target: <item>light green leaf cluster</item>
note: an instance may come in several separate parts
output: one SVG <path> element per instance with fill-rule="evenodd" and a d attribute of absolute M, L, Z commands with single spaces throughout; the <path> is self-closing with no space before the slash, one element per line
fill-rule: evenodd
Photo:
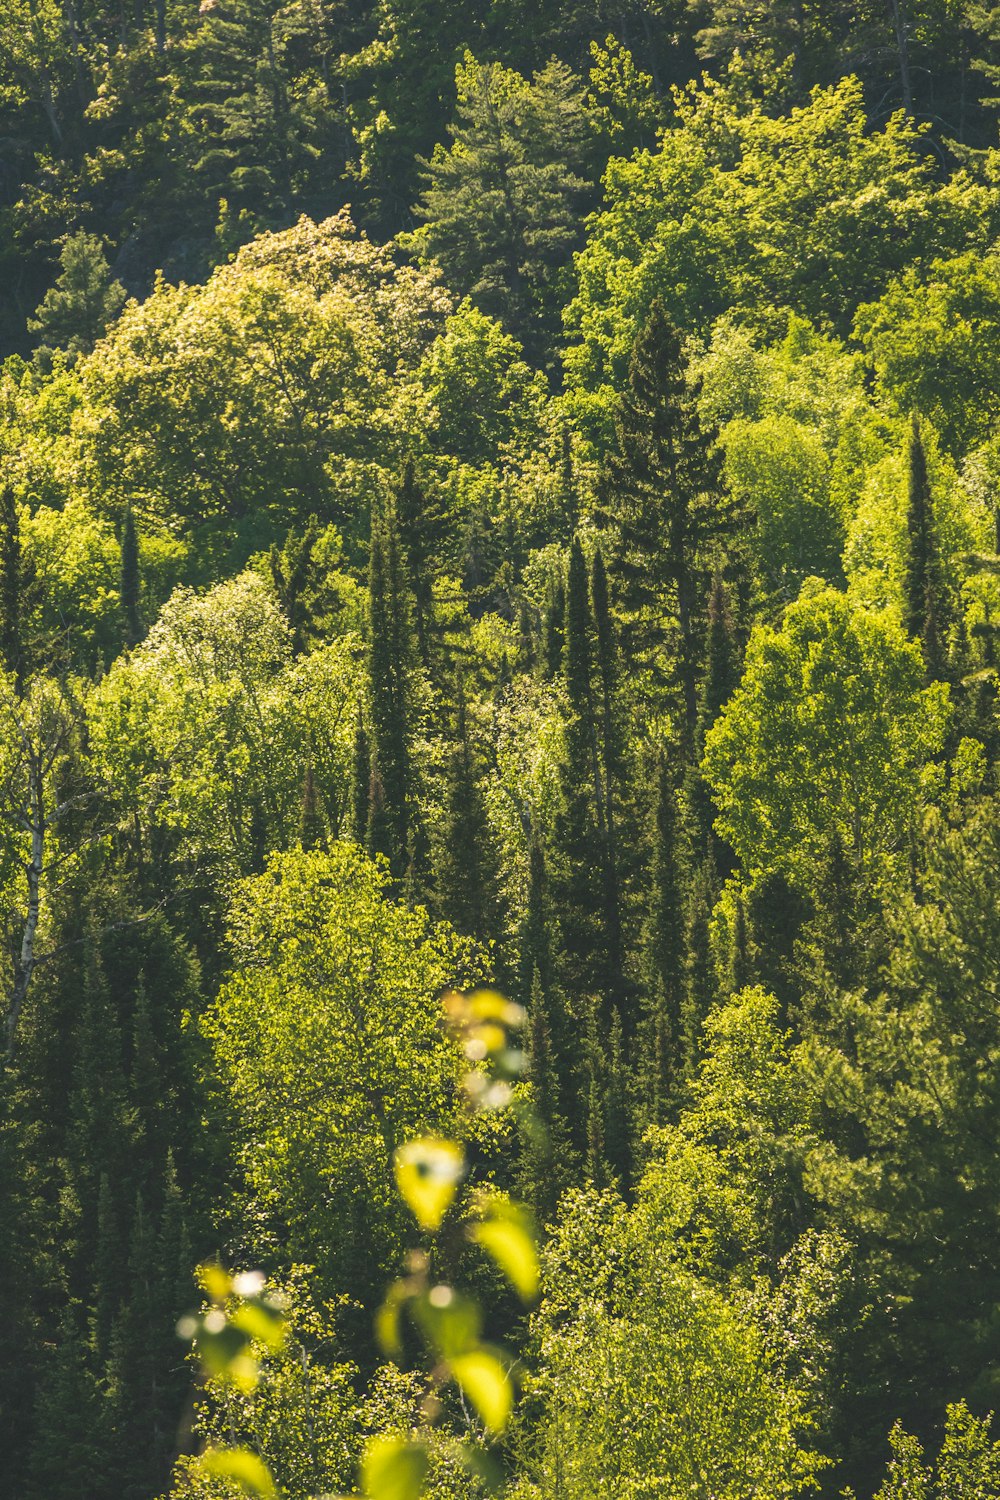
<path fill-rule="evenodd" d="M 274 855 L 265 874 L 242 883 L 233 899 L 230 928 L 235 968 L 205 1024 L 228 1105 L 235 1116 L 241 1168 L 258 1210 L 287 1224 L 292 1253 L 342 1276 L 342 1284 L 380 1288 L 401 1251 L 402 1212 L 393 1177 L 392 1156 L 403 1141 L 422 1132 L 447 1130 L 455 1109 L 454 1087 L 459 1073 L 458 1049 L 440 1027 L 438 996 L 447 982 L 476 966 L 472 946 L 387 897 L 387 874 L 353 845 L 338 842 L 327 852 Z M 349 1264 L 359 1237 L 365 1248 L 365 1265 Z M 345 1221 L 356 1226 L 351 1239 L 342 1235 Z"/>
<path fill-rule="evenodd" d="M 707 736 L 703 767 L 719 810 L 719 827 L 738 854 L 747 875 L 779 868 L 807 889 L 832 838 L 837 835 L 862 868 L 877 878 L 899 857 L 921 804 L 921 791 L 929 764 L 941 749 L 948 713 L 948 688 L 941 682 L 924 687 L 921 653 L 889 615 L 855 608 L 846 596 L 819 584 L 807 584 L 778 627 L 758 625 L 750 638 L 743 682 Z"/>
<path fill-rule="evenodd" d="M 144 643 L 127 658 L 120 658 L 93 695 L 91 728 L 94 762 L 112 789 L 120 808 L 150 826 L 170 830 L 183 853 L 232 873 L 249 868 L 262 825 L 291 839 L 298 820 L 303 773 L 308 759 L 325 800 L 333 810 L 346 806 L 354 712 L 360 688 L 357 642 L 349 636 L 333 640 L 306 657 L 292 660 L 290 631 L 267 584 L 256 574 L 246 572 L 200 596 L 188 589 L 176 590 Z"/>

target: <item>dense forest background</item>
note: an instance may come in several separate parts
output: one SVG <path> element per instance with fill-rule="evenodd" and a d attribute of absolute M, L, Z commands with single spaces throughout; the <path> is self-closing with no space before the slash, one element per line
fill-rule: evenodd
<path fill-rule="evenodd" d="M 267 1458 L 286 1500 L 348 1491 L 366 1437 L 421 1425 L 421 1380 L 384 1362 L 371 1317 L 411 1234 L 391 1179 L 392 1149 L 414 1132 L 454 1129 L 462 1058 L 439 1017 L 445 987 L 493 982 L 525 1007 L 535 1132 L 484 1113 L 470 1145 L 473 1178 L 526 1199 L 541 1225 L 543 1297 L 526 1316 L 455 1225 L 446 1249 L 521 1362 L 522 1405 L 502 1448 L 510 1500 L 790 1497 L 810 1489 L 891 1500 L 1000 1495 L 1000 1447 L 988 1419 L 1000 1396 L 1000 724 L 1000 10 L 969 0 L 636 0 L 606 9 L 569 3 L 275 0 L 0 0 L 0 904 L 4 1060 L 0 1074 L 0 1492 L 14 1500 L 226 1500 L 240 1491 L 191 1462 L 206 1438 L 242 1442 Z M 252 1395 L 200 1386 L 175 1324 L 199 1299 L 192 1268 L 207 1258 L 263 1268 L 287 1298 L 292 1336 Z M 486 1493 L 441 1447 L 427 1492 L 441 1500 Z M 457 1397 L 441 1429 L 483 1435 Z"/>

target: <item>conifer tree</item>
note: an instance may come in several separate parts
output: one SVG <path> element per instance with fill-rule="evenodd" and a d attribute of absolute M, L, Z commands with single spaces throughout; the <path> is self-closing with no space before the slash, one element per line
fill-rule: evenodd
<path fill-rule="evenodd" d="M 42 345 L 75 353 L 88 353 L 121 310 L 126 300 L 125 289 L 112 277 L 101 240 L 93 234 L 81 230 L 66 237 L 60 255 L 60 275 L 28 323 L 29 331 L 38 334 Z"/>
<path fill-rule="evenodd" d="M 432 669 L 433 637 L 433 586 L 435 561 L 445 528 L 445 519 L 439 504 L 434 504 L 427 488 L 418 481 L 413 457 L 407 457 L 395 498 L 401 547 L 405 558 L 407 574 L 413 602 L 413 615 L 417 646 L 422 664 L 428 670 Z"/>
<path fill-rule="evenodd" d="M 932 498 L 919 422 L 914 412 L 909 443 L 909 469 L 907 518 L 908 546 L 904 588 L 906 629 L 921 644 L 928 680 L 941 678 L 945 663 L 943 641 L 946 607 L 935 529 Z"/>
<path fill-rule="evenodd" d="M 566 726 L 566 757 L 563 773 L 563 804 L 556 831 L 563 863 L 559 891 L 559 907 L 566 952 L 567 972 L 572 989 L 593 987 L 607 994 L 608 956 L 604 943 L 604 799 L 594 712 L 592 624 L 586 565 L 579 539 L 573 540 L 567 577 L 563 674 L 569 711 Z"/>
<path fill-rule="evenodd" d="M 352 762 L 348 837 L 359 844 L 364 844 L 367 836 L 372 773 L 370 746 L 359 703 L 356 718 Z"/>
<path fill-rule="evenodd" d="M 134 646 L 140 641 L 142 633 L 139 611 L 140 579 L 140 553 L 133 509 L 131 505 L 127 505 L 123 516 L 120 549 L 120 597 L 124 626 L 126 646 Z"/>
<path fill-rule="evenodd" d="M 698 547 L 720 530 L 718 459 L 700 422 L 692 391 L 688 387 L 680 334 L 668 321 L 661 299 L 657 298 L 637 335 L 630 362 L 627 388 L 620 399 L 616 422 L 616 450 L 608 465 L 604 520 L 616 540 L 615 568 L 622 582 L 624 604 L 630 615 L 630 639 L 638 653 L 647 655 L 660 638 L 659 615 L 668 601 L 675 614 L 679 639 L 678 670 L 688 751 L 692 749 L 697 711 L 698 648 L 695 615 Z"/>
<path fill-rule="evenodd" d="M 60 1315 L 54 1339 L 47 1344 L 45 1361 L 36 1391 L 25 1500 L 79 1500 L 82 1476 L 86 1475 L 92 1492 L 100 1493 L 109 1470 L 114 1471 L 108 1450 L 109 1438 L 106 1403 L 102 1400 L 97 1378 L 88 1358 L 86 1340 L 82 1333 L 79 1305 L 68 1302 Z"/>
<path fill-rule="evenodd" d="M 550 583 L 542 620 L 541 666 L 545 677 L 550 680 L 558 674 L 562 658 L 565 627 L 565 590 L 561 579 Z"/>
<path fill-rule="evenodd" d="M 689 1077 L 701 1052 L 701 1036 L 702 1024 L 717 999 L 717 987 L 711 945 L 710 928 L 716 893 L 714 866 L 707 857 L 695 871 L 689 888 L 686 918 L 686 945 L 684 1041 L 688 1052 L 686 1073 Z"/>
<path fill-rule="evenodd" d="M 625 1195 L 629 1193 L 633 1174 L 629 1103 L 630 1083 L 621 1018 L 616 1007 L 612 1015 L 607 1052 L 604 1098 L 604 1148 L 610 1175 Z"/>
<path fill-rule="evenodd" d="M 28 615 L 36 596 L 37 573 L 34 565 L 25 555 L 22 543 L 19 508 L 12 488 L 6 485 L 0 493 L 0 652 L 4 667 L 13 675 L 18 696 L 22 695 L 29 666 L 26 633 Z"/>
<path fill-rule="evenodd" d="M 300 536 L 293 531 L 289 533 L 282 548 L 272 543 L 269 556 L 270 573 L 278 601 L 292 631 L 293 654 L 299 655 L 305 651 L 314 624 L 310 607 L 310 586 L 315 565 L 314 556 L 320 535 L 319 524 L 312 516 Z"/>
<path fill-rule="evenodd" d="M 303 777 L 300 814 L 299 841 L 304 851 L 323 847 L 325 840 L 324 820 L 322 816 L 312 763 L 310 760 L 306 765 Z"/>
<path fill-rule="evenodd" d="M 554 998 L 544 989 L 537 965 L 533 973 L 528 1011 L 528 1050 L 533 1105 L 536 1119 L 528 1125 L 521 1175 L 525 1195 L 539 1214 L 548 1215 L 555 1209 L 559 1196 L 572 1180 L 575 1157 L 563 1108 L 563 1097 L 568 1079 L 561 1076 L 560 1064 L 553 1038 L 552 1011 Z"/>
<path fill-rule="evenodd" d="M 735 863 L 733 853 L 714 828 L 716 812 L 709 789 L 700 772 L 706 734 L 740 681 L 740 652 L 729 592 L 720 572 L 715 570 L 708 599 L 705 673 L 700 684 L 694 755 L 685 779 L 685 795 L 692 842 L 697 850 L 705 852 L 712 858 L 718 874 L 723 877 L 731 871 Z"/>
<path fill-rule="evenodd" d="M 645 907 L 647 913 L 643 945 L 643 973 L 645 993 L 647 1074 L 651 1063 L 655 1069 L 650 1088 L 652 1123 L 664 1122 L 666 1105 L 684 1075 L 685 1061 L 683 1022 L 686 939 L 679 860 L 676 794 L 666 755 L 661 751 L 656 765 L 650 856 Z"/>
<path fill-rule="evenodd" d="M 445 795 L 445 813 L 437 872 L 438 899 L 443 914 L 458 930 L 468 935 L 486 938 L 490 930 L 496 875 L 491 857 L 491 838 L 483 799 L 475 772 L 463 678 L 459 672 L 456 685 L 456 741 L 449 759 Z"/>
<path fill-rule="evenodd" d="M 610 605 L 607 575 L 602 551 L 598 546 L 593 557 L 591 577 L 591 597 L 595 642 L 596 674 L 599 708 L 596 720 L 599 727 L 601 790 L 603 794 L 603 912 L 610 978 L 617 1003 L 621 1005 L 624 998 L 622 939 L 620 905 L 620 857 L 616 803 L 622 771 L 622 750 L 618 703 L 618 655 L 616 633 Z"/>
<path fill-rule="evenodd" d="M 699 697 L 699 741 L 703 744 L 704 736 L 739 683 L 740 669 L 740 655 L 735 622 L 729 593 L 721 573 L 717 569 L 713 574 L 708 603 L 705 670 Z"/>
<path fill-rule="evenodd" d="M 558 497 L 562 529 L 570 545 L 578 529 L 580 517 L 579 491 L 573 453 L 572 432 L 568 423 L 564 422 L 560 430 Z"/>
<path fill-rule="evenodd" d="M 369 568 L 368 666 L 372 777 L 367 835 L 370 850 L 386 855 L 393 875 L 401 880 L 410 862 L 414 788 L 414 774 L 411 751 L 412 679 L 416 656 L 412 630 L 412 602 L 400 546 L 394 501 L 390 498 L 373 514 Z"/>

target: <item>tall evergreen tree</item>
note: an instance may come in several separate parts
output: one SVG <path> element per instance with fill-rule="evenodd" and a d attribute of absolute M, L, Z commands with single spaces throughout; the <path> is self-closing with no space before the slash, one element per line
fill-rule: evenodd
<path fill-rule="evenodd" d="M 141 578 L 139 545 L 133 508 L 127 504 L 123 517 L 120 547 L 120 599 L 124 623 L 125 641 L 126 646 L 135 646 L 141 638 L 142 631 L 139 613 L 140 582 Z"/>
<path fill-rule="evenodd" d="M 567 579 L 563 675 L 568 705 L 562 807 L 557 827 L 560 855 L 559 908 L 565 948 L 566 973 L 573 991 L 597 990 L 608 1000 L 608 954 L 606 945 L 604 875 L 605 856 L 604 801 L 593 687 L 593 629 L 586 564 L 578 537 L 571 548 Z"/>
<path fill-rule="evenodd" d="M 925 453 L 918 418 L 914 412 L 909 441 L 909 469 L 907 517 L 908 547 L 904 587 L 906 628 L 921 643 L 928 679 L 941 678 L 946 661 L 942 639 L 947 611 L 936 536 L 932 500 Z"/>
<path fill-rule="evenodd" d="M 439 504 L 434 503 L 428 489 L 418 480 L 413 457 L 407 457 L 401 480 L 396 492 L 396 508 L 401 546 L 403 550 L 413 603 L 413 613 L 417 645 L 421 661 L 426 669 L 431 670 L 434 639 L 433 598 L 434 569 L 440 545 L 445 531 L 445 517 Z"/>
<path fill-rule="evenodd" d="M 545 678 L 552 679 L 558 674 L 562 657 L 565 628 L 565 589 L 561 580 L 550 581 L 542 621 L 541 665 Z"/>
<path fill-rule="evenodd" d="M 0 492 L 0 653 L 5 668 L 14 677 L 17 694 L 22 695 L 29 667 L 27 637 L 27 619 L 37 593 L 37 571 L 33 563 L 25 554 L 21 537 L 20 513 L 12 487 L 8 485 Z"/>
<path fill-rule="evenodd" d="M 491 838 L 484 802 L 476 774 L 469 729 L 464 680 L 459 672 L 456 687 L 456 740 L 448 762 L 443 826 L 437 863 L 437 898 L 444 916 L 461 932 L 484 939 L 488 937 L 495 903 L 496 873 L 491 855 Z"/>
<path fill-rule="evenodd" d="M 325 840 L 324 820 L 320 808 L 318 791 L 316 785 L 312 762 L 308 761 L 306 765 L 303 778 L 300 815 L 299 838 L 301 846 L 305 851 L 323 847 Z"/>
<path fill-rule="evenodd" d="M 297 656 L 306 650 L 314 625 L 310 603 L 310 586 L 315 568 L 314 555 L 321 534 L 316 517 L 311 517 L 302 533 L 289 532 L 283 547 L 272 544 L 269 556 L 270 573 L 278 601 L 292 631 L 293 651 Z"/>
<path fill-rule="evenodd" d="M 373 852 L 385 854 L 395 878 L 401 879 L 408 867 L 414 810 L 414 771 L 411 752 L 413 675 L 416 659 L 412 622 L 412 602 L 399 540 L 394 501 L 388 497 L 372 517 L 368 589 L 368 675 L 371 736 L 372 788 L 368 824 L 368 843 Z"/>
<path fill-rule="evenodd" d="M 630 362 L 627 388 L 621 397 L 616 418 L 616 451 L 608 462 L 604 520 L 615 539 L 615 568 L 622 581 L 623 603 L 630 616 L 630 642 L 639 653 L 648 656 L 660 637 L 660 618 L 665 604 L 674 612 L 678 636 L 677 666 L 688 752 L 692 749 L 697 711 L 698 642 L 695 615 L 699 548 L 721 530 L 719 463 L 709 434 L 703 430 L 688 377 L 679 332 L 669 321 L 658 297 L 637 335 Z"/>
<path fill-rule="evenodd" d="M 740 652 L 729 592 L 720 572 L 715 570 L 708 599 L 705 669 L 699 692 L 694 756 L 686 777 L 685 788 L 692 841 L 697 849 L 709 853 L 720 875 L 724 876 L 733 868 L 734 858 L 732 852 L 714 829 L 716 810 L 700 769 L 706 735 L 726 702 L 740 682 Z"/>
<path fill-rule="evenodd" d="M 349 821 L 348 833 L 350 838 L 360 844 L 364 844 L 367 836 L 372 772 L 370 745 L 359 703 L 356 718 L 352 757 Z"/>
<path fill-rule="evenodd" d="M 678 825 L 675 788 L 666 755 L 661 751 L 657 763 L 654 782 L 654 799 L 645 908 L 647 913 L 643 938 L 643 973 L 646 1017 L 645 1036 L 647 1067 L 650 1123 L 664 1123 L 668 1103 L 685 1073 L 686 1050 L 683 1029 L 686 941 L 681 877 L 679 868 Z"/>

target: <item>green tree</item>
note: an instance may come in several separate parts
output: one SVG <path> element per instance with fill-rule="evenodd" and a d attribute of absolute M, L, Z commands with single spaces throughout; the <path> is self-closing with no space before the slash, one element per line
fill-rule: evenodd
<path fill-rule="evenodd" d="M 112 278 L 101 240 L 95 235 L 81 231 L 66 236 L 60 256 L 61 274 L 28 323 L 28 330 L 38 335 L 42 344 L 74 354 L 87 354 L 121 312 L 126 300 L 126 292 L 122 285 Z"/>
<path fill-rule="evenodd" d="M 127 506 L 123 517 L 120 547 L 121 554 L 119 595 L 124 619 L 126 645 L 133 646 L 141 639 L 141 624 L 139 616 L 139 599 L 141 578 L 139 545 L 135 522 L 134 512 L 131 506 Z"/>
<path fill-rule="evenodd" d="M 12 488 L 7 485 L 0 494 L 0 612 L 0 651 L 6 671 L 13 676 L 16 695 L 22 695 L 29 670 L 28 622 L 38 595 L 37 569 L 32 559 L 26 555 L 22 540 L 21 513 Z"/>
<path fill-rule="evenodd" d="M 459 1067 L 458 1050 L 437 1024 L 441 988 L 475 974 L 475 951 L 446 928 L 388 899 L 388 875 L 352 845 L 336 842 L 329 850 L 275 855 L 267 873 L 241 885 L 234 893 L 229 925 L 238 967 L 204 1023 L 222 1085 L 238 1126 L 237 1151 L 255 1217 L 280 1227 L 288 1253 L 322 1267 L 326 1286 L 366 1298 L 378 1296 L 401 1251 L 402 1213 L 391 1175 L 395 1147 L 413 1133 L 447 1130 L 457 1107 L 454 1089 Z"/>
<path fill-rule="evenodd" d="M 905 624 L 910 635 L 920 642 L 928 678 L 933 680 L 943 675 L 943 634 L 946 623 L 930 486 L 918 418 L 913 414 L 909 445 L 909 474 L 907 524 L 909 546 L 904 584 L 905 606 Z"/>
<path fill-rule="evenodd" d="M 414 722 L 414 677 L 417 661 L 412 619 L 413 603 L 400 543 L 394 501 L 388 497 L 372 514 L 368 585 L 368 701 L 371 730 L 372 784 L 375 790 L 369 818 L 368 839 L 370 852 L 385 854 L 396 879 L 403 877 L 411 839 L 415 834 L 415 784 L 411 742 Z"/>
<path fill-rule="evenodd" d="M 565 65 L 553 59 L 530 81 L 497 63 L 480 64 L 468 51 L 456 70 L 457 120 L 450 128 L 452 147 L 438 146 L 425 168 L 425 190 L 416 211 L 426 222 L 413 238 L 422 255 L 440 263 L 449 282 L 487 312 L 505 321 L 539 355 L 544 357 L 566 287 L 565 272 L 579 240 L 580 216 L 588 190 L 590 143 L 581 83 Z"/>
<path fill-rule="evenodd" d="M 941 748 L 947 717 L 947 690 L 942 683 L 923 688 L 923 665 L 918 649 L 889 618 L 854 608 L 845 596 L 818 584 L 808 585 L 786 613 L 779 629 L 759 624 L 751 636 L 742 683 L 707 735 L 703 769 L 719 812 L 718 829 L 731 844 L 749 874 L 780 869 L 806 887 L 834 832 L 838 831 L 859 867 L 876 879 L 889 871 L 908 847 L 921 802 L 925 767 Z"/>
<path fill-rule="evenodd" d="M 694 619 L 699 549 L 718 531 L 718 464 L 712 452 L 710 434 L 703 432 L 693 392 L 688 385 L 679 332 L 668 321 L 662 301 L 656 299 L 636 338 L 629 366 L 628 387 L 617 403 L 615 453 L 609 461 L 606 518 L 614 536 L 615 570 L 622 582 L 623 607 L 635 617 L 632 634 L 647 651 L 659 634 L 659 622 L 665 602 L 675 616 L 679 635 L 678 670 L 686 735 L 690 746 L 697 710 L 698 644 Z"/>

